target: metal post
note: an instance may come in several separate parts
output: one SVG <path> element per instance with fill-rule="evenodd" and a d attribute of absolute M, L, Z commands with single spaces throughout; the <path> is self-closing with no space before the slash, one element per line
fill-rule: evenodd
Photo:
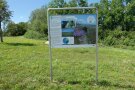
<path fill-rule="evenodd" d="M 97 21 L 96 28 L 96 84 L 98 84 L 98 9 L 96 9 L 97 18 L 96 23 Z"/>
<path fill-rule="evenodd" d="M 48 26 L 48 33 L 49 45 L 49 50 L 50 62 L 50 79 L 52 82 L 53 78 L 52 72 L 53 74 L 52 67 L 52 54 L 51 41 L 50 28 L 50 22 L 49 9 L 47 10 L 47 14 Z"/>

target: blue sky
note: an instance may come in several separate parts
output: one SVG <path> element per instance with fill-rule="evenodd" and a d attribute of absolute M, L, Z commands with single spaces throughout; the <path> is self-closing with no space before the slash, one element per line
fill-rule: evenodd
<path fill-rule="evenodd" d="M 40 6 L 47 5 L 48 4 L 50 0 L 5 0 L 8 2 L 9 8 L 12 12 L 13 10 L 13 16 L 12 14 L 11 20 L 15 22 L 16 23 L 21 22 L 25 22 L 29 20 L 29 17 L 32 11 L 36 9 L 42 7 Z M 94 2 L 98 2 L 101 0 L 88 0 L 89 3 Z M 68 1 L 70 0 L 66 0 Z"/>

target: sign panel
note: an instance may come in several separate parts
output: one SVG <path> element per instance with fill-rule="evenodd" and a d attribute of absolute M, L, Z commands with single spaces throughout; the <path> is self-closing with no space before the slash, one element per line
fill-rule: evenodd
<path fill-rule="evenodd" d="M 76 14 L 74 15 L 62 15 L 54 16 L 50 16 L 50 29 L 51 43 L 51 47 L 86 47 L 95 46 L 96 44 L 96 36 L 97 16 L 96 14 L 86 14 L 80 15 Z"/>

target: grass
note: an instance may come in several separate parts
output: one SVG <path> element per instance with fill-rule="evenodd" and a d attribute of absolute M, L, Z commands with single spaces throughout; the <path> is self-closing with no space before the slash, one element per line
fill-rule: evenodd
<path fill-rule="evenodd" d="M 110 47 L 100 47 L 99 50 L 99 78 L 98 85 L 95 85 L 95 49 L 93 48 L 79 48 L 57 49 L 53 49 L 53 82 L 50 82 L 49 59 L 49 54 L 48 45 L 44 45 L 45 41 L 41 40 L 36 40 L 28 39 L 20 37 L 7 37 L 5 38 L 4 39 L 4 43 L 0 43 L 0 90 L 135 90 L 135 51 L 131 50 L 114 48 Z"/>

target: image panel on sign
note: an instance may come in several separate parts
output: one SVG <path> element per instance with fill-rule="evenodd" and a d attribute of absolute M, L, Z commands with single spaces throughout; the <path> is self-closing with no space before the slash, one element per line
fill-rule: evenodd
<path fill-rule="evenodd" d="M 62 29 L 69 28 L 74 28 L 75 26 L 75 21 L 73 20 L 63 20 L 62 22 L 61 20 Z"/>
<path fill-rule="evenodd" d="M 74 43 L 78 45 L 79 44 L 95 44 L 96 42 L 96 15 L 74 15 L 77 19 L 76 23 L 76 27 L 74 29 L 74 40 L 75 42 Z"/>
<path fill-rule="evenodd" d="M 65 45 L 73 45 L 74 43 L 74 37 L 62 37 L 62 44 Z"/>
<path fill-rule="evenodd" d="M 62 33 L 62 37 L 73 37 L 73 35 L 74 29 L 73 29 L 75 26 L 75 22 L 72 20 L 63 20 L 62 22 L 61 20 Z"/>
<path fill-rule="evenodd" d="M 72 28 L 65 28 L 67 29 L 62 29 L 62 37 L 73 37 L 73 35 L 74 29 Z"/>
<path fill-rule="evenodd" d="M 74 31 L 74 43 L 77 44 L 88 44 L 87 35 L 87 27 L 79 27 L 79 26 L 75 28 Z"/>

